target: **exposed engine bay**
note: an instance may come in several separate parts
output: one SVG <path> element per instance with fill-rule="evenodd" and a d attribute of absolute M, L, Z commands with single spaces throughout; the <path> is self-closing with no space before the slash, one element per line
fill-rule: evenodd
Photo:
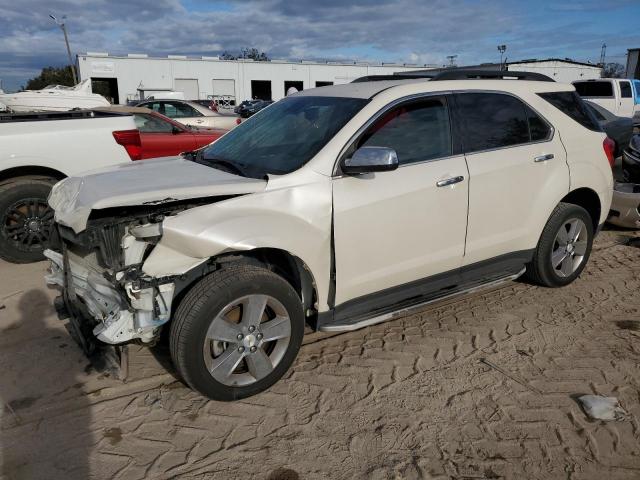
<path fill-rule="evenodd" d="M 135 340 L 148 345 L 154 344 L 160 333 L 160 327 L 170 319 L 173 299 L 176 289 L 176 279 L 172 277 L 154 278 L 146 275 L 141 271 L 144 261 L 162 236 L 162 223 L 165 218 L 194 207 L 219 201 L 230 197 L 216 197 L 152 205 L 145 205 L 93 211 L 87 223 L 86 229 L 76 234 L 71 228 L 58 224 L 51 247 L 44 253 L 51 262 L 51 271 L 46 277 L 47 283 L 61 288 L 63 294 L 55 302 L 60 317 L 70 318 L 79 341 L 86 353 L 90 353 L 96 338 L 106 344 L 121 344 Z"/>

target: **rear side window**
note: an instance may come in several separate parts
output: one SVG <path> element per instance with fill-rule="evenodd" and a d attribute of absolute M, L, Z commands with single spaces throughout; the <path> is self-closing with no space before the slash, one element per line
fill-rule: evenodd
<path fill-rule="evenodd" d="M 631 86 L 630 82 L 626 81 L 621 81 L 620 83 L 621 95 L 622 98 L 632 98 L 632 93 Z"/>
<path fill-rule="evenodd" d="M 586 128 L 593 131 L 602 131 L 598 121 L 588 109 L 580 97 L 576 92 L 549 92 L 545 93 L 539 93 L 538 95 Z"/>
<path fill-rule="evenodd" d="M 588 81 L 584 82 L 577 82 L 573 84 L 580 96 L 585 97 L 613 98 L 614 94 L 613 89 L 613 84 L 609 81 Z"/>
<path fill-rule="evenodd" d="M 548 123 L 544 120 L 535 112 L 531 108 L 524 104 L 525 111 L 528 119 L 531 141 L 541 141 L 545 140 L 549 138 L 551 133 L 551 128 Z"/>
<path fill-rule="evenodd" d="M 449 116 L 447 107 L 443 99 L 429 99 L 402 105 L 386 113 L 368 130 L 359 143 L 358 148 L 362 146 L 374 146 L 392 148 L 397 152 L 399 164 L 413 163 L 452 155 L 452 149 Z"/>
<path fill-rule="evenodd" d="M 457 110 L 463 124 L 463 141 L 466 153 L 527 143 L 530 141 L 527 113 L 522 102 L 514 97 L 508 95 L 489 93 L 465 93 L 456 95 Z M 538 136 L 543 132 L 537 132 Z"/>

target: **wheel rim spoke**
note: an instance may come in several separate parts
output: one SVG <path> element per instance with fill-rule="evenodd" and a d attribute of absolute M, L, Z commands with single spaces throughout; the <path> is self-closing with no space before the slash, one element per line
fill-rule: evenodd
<path fill-rule="evenodd" d="M 237 337 L 241 332 L 239 326 L 228 321 L 221 315 L 218 315 L 211 324 L 207 332 L 206 337 L 213 340 L 218 340 L 231 343 L 235 343 L 238 341 Z"/>
<path fill-rule="evenodd" d="M 257 381 L 265 377 L 273 371 L 273 366 L 269 357 L 262 348 L 258 348 L 257 350 L 246 357 L 246 360 L 249 372 Z"/>
<path fill-rule="evenodd" d="M 569 237 L 565 226 L 563 225 L 558 232 L 558 233 L 556 237 L 557 242 L 561 245 L 564 246 L 568 243 Z"/>
<path fill-rule="evenodd" d="M 552 262 L 553 268 L 558 268 L 559 265 L 564 261 L 567 256 L 567 252 L 563 248 L 559 248 L 553 252 L 552 257 Z"/>
<path fill-rule="evenodd" d="M 571 225 L 568 233 L 569 241 L 575 242 L 578 238 L 582 230 L 582 222 L 578 220 L 573 220 L 570 225 Z"/>
<path fill-rule="evenodd" d="M 289 337 L 291 334 L 290 318 L 286 316 L 278 316 L 274 319 L 266 322 L 260 325 L 260 331 L 263 335 L 263 340 L 266 342 Z"/>
<path fill-rule="evenodd" d="M 561 267 L 561 273 L 565 276 L 569 276 L 573 271 L 573 258 L 569 255 L 568 254 L 562 262 Z"/>
<path fill-rule="evenodd" d="M 264 295 L 251 295 L 242 302 L 243 307 L 242 316 L 242 325 L 259 325 L 265 310 L 267 302 L 267 297 Z"/>
<path fill-rule="evenodd" d="M 236 347 L 229 347 L 221 355 L 213 359 L 210 370 L 211 375 L 217 380 L 221 382 L 226 383 L 232 373 L 236 368 L 244 356 L 244 353 L 239 351 Z"/>
<path fill-rule="evenodd" d="M 581 240 L 583 241 L 579 241 L 574 244 L 574 251 L 576 255 L 585 255 L 587 250 L 587 241 L 585 240 Z"/>

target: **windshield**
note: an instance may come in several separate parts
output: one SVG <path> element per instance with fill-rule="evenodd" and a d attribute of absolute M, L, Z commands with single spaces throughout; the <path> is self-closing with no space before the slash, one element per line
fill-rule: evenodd
<path fill-rule="evenodd" d="M 309 161 L 369 100 L 364 99 L 329 97 L 298 96 L 285 98 L 269 106 L 219 139 L 204 150 L 197 161 L 218 168 L 222 165 L 228 167 L 245 176 L 260 178 L 267 174 L 286 174 L 298 169 Z"/>

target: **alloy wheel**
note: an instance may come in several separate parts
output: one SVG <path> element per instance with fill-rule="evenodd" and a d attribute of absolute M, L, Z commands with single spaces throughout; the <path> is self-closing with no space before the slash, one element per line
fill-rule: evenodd
<path fill-rule="evenodd" d="M 261 380 L 268 376 L 282 360 L 289 344 L 291 333 L 291 320 L 285 307 L 276 299 L 267 295 L 254 294 L 239 298 L 227 304 L 211 322 L 205 336 L 203 351 L 204 361 L 208 371 L 216 381 L 229 386 L 245 386 Z"/>
<path fill-rule="evenodd" d="M 576 272 L 584 260 L 588 245 L 588 230 L 586 225 L 583 220 L 576 218 L 570 218 L 563 223 L 557 233 L 554 242 L 551 254 L 551 261 L 552 267 L 557 275 L 564 278 L 571 276 L 575 272 Z"/>
<path fill-rule="evenodd" d="M 3 234 L 17 249 L 26 252 L 39 251 L 43 249 L 50 237 L 54 212 L 47 204 L 46 200 L 39 198 L 22 199 L 12 205 L 5 211 L 2 221 Z"/>

